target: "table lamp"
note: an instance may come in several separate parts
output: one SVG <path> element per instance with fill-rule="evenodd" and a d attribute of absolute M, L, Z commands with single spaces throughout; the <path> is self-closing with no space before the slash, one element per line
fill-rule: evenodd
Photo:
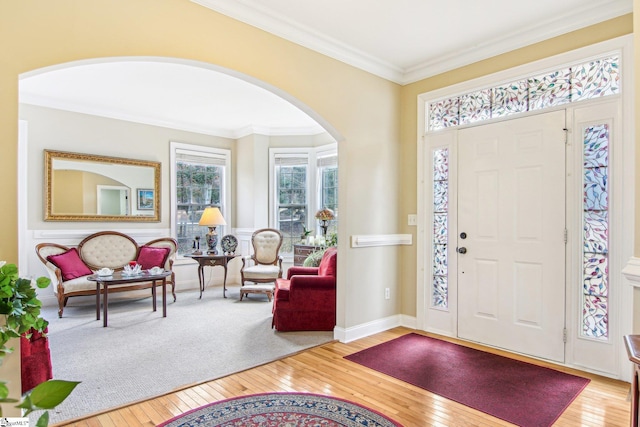
<path fill-rule="evenodd" d="M 216 231 L 216 226 L 221 225 L 227 225 L 218 207 L 207 207 L 204 211 L 199 221 L 199 226 L 208 226 L 209 231 L 206 235 L 206 239 L 208 247 L 208 253 L 216 255 L 218 254 L 217 250 L 218 238 Z"/>

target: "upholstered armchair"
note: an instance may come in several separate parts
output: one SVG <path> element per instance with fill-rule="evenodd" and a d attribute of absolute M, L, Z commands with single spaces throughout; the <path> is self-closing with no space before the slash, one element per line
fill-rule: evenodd
<path fill-rule="evenodd" d="M 337 248 L 331 247 L 326 250 L 318 267 L 300 267 L 296 266 L 289 268 L 286 279 L 277 279 L 273 310 L 272 326 L 279 331 L 300 331 L 304 330 L 329 331 L 334 330 L 336 318 L 336 284 Z"/>
<path fill-rule="evenodd" d="M 253 248 L 253 254 L 242 258 L 240 300 L 242 300 L 244 295 L 251 293 L 262 293 L 266 294 L 270 302 L 274 292 L 276 278 L 277 279 L 282 277 L 282 259 L 279 255 L 279 251 L 283 241 L 283 237 L 280 231 L 275 229 L 266 228 L 257 230 L 253 233 L 251 240 Z"/>

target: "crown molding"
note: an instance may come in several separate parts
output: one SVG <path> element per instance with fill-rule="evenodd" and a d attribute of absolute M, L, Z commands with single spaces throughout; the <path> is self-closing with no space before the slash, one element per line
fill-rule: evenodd
<path fill-rule="evenodd" d="M 555 16 L 553 20 L 528 27 L 522 28 L 517 31 L 449 54 L 438 59 L 424 62 L 409 68 L 405 70 L 403 82 L 406 84 L 411 83 L 486 59 L 580 29 L 624 15 L 632 12 L 632 5 L 626 0 L 612 0 L 595 6 L 589 9 L 585 9 L 568 14 Z"/>
<path fill-rule="evenodd" d="M 402 85 L 411 83 L 482 60 L 623 15 L 633 12 L 633 4 L 628 0 L 617 0 L 603 1 L 591 8 L 573 11 L 563 15 L 558 15 L 542 23 L 523 28 L 511 33 L 505 33 L 499 38 L 486 41 L 432 60 L 425 61 L 404 69 L 379 58 L 358 50 L 330 37 L 278 15 L 269 9 L 251 1 L 241 0 L 230 2 L 226 0 L 190 0 L 195 3 L 313 50 L 383 78 Z"/>
<path fill-rule="evenodd" d="M 319 32 L 274 13 L 266 7 L 241 0 L 232 1 L 224 0 L 190 0 L 193 2 L 222 14 L 280 37 L 340 61 L 369 72 L 378 76 L 397 83 L 402 81 L 404 70 L 384 60 L 373 56 L 346 44 L 325 34 Z"/>

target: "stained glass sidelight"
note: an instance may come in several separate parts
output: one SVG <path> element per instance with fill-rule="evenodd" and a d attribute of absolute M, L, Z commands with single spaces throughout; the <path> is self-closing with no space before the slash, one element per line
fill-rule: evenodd
<path fill-rule="evenodd" d="M 448 308 L 448 280 L 447 257 L 448 225 L 448 208 L 449 150 L 446 148 L 433 151 L 433 257 L 432 262 L 433 268 L 432 285 L 432 306 L 445 309 Z"/>
<path fill-rule="evenodd" d="M 505 84 L 430 103 L 427 109 L 427 129 L 432 131 L 469 124 L 474 122 L 504 117 L 514 114 L 548 108 L 572 102 L 618 94 L 620 90 L 619 56 L 612 56 L 569 67 Z"/>
<path fill-rule="evenodd" d="M 608 203 L 608 191 L 609 127 L 606 123 L 589 127 L 584 130 L 583 159 L 583 280 L 582 305 L 583 309 L 582 324 L 582 335 L 598 339 L 608 339 L 608 234 L 609 226 Z"/>

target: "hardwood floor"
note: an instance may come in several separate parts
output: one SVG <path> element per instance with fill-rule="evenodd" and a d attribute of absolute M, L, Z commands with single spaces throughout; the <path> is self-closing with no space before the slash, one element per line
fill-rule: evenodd
<path fill-rule="evenodd" d="M 347 355 L 414 331 L 406 328 L 395 329 L 349 343 L 332 342 L 265 365 L 148 400 L 56 426 L 97 427 L 154 426 L 175 416 L 208 403 L 240 395 L 278 391 L 311 392 L 339 397 L 376 409 L 407 427 L 418 426 L 510 426 L 511 424 L 359 365 L 342 358 Z M 551 366 L 559 370 L 592 379 L 586 388 L 562 415 L 553 426 L 581 426 L 630 426 L 629 384 L 599 376 L 480 346 L 442 337 L 437 337 L 543 366 Z"/>

